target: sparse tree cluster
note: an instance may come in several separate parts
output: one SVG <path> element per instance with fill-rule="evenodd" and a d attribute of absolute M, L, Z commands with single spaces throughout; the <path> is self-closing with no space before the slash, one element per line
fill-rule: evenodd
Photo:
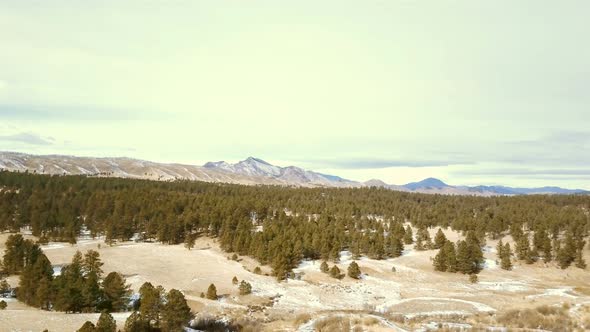
<path fill-rule="evenodd" d="M 444 244 L 439 250 L 433 261 L 433 264 L 436 271 L 447 272 L 460 272 L 466 274 L 476 274 L 480 272 L 483 267 L 483 254 L 481 247 L 480 240 L 475 236 L 474 232 L 468 232 L 467 236 L 465 240 L 459 240 L 456 245 L 453 242 L 446 240 Z"/>
<path fill-rule="evenodd" d="M 54 277 L 54 271 L 50 261 L 44 254 L 38 245 L 30 240 L 25 240 L 19 233 L 8 237 L 3 261 L 10 263 L 4 267 L 8 274 L 20 274 L 19 285 L 16 289 L 16 295 L 19 300 L 29 305 L 47 310 L 51 309 L 59 311 L 72 312 L 98 312 L 104 310 L 111 312 L 122 311 L 127 308 L 127 303 L 130 292 L 124 278 L 116 272 L 110 272 L 103 281 L 102 264 L 98 252 L 90 250 L 83 255 L 78 251 L 73 257 L 71 263 L 62 267 L 59 275 Z"/>

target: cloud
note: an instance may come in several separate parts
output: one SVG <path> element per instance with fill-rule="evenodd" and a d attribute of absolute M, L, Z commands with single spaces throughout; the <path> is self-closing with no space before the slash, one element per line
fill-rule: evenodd
<path fill-rule="evenodd" d="M 110 109 L 98 107 L 77 106 L 34 105 L 0 104 L 0 119 L 5 120 L 47 121 L 54 120 L 62 122 L 67 121 L 110 121 L 147 119 L 154 118 L 154 113 L 150 111 L 137 111 L 118 109 Z"/>
<path fill-rule="evenodd" d="M 42 137 L 36 134 L 28 132 L 23 132 L 15 134 L 0 136 L 0 141 L 16 142 L 21 143 L 32 145 L 42 146 L 53 145 L 54 141 L 51 137 L 47 138 Z"/>
<path fill-rule="evenodd" d="M 349 159 L 343 158 L 338 160 L 313 160 L 308 162 L 317 166 L 321 166 L 326 168 L 349 169 L 380 169 L 394 167 L 411 167 L 415 168 L 430 167 L 441 167 L 453 165 L 460 165 L 473 164 L 473 162 L 440 160 L 413 160 L 391 159 L 361 159 L 363 158 Z"/>

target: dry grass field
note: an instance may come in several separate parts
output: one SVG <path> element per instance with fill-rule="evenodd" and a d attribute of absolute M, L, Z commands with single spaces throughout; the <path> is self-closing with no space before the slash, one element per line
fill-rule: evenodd
<path fill-rule="evenodd" d="M 319 271 L 320 262 L 304 261 L 295 271 L 302 275 L 301 280 L 291 280 L 279 283 L 270 275 L 270 268 L 262 266 L 263 275 L 251 273 L 258 264 L 251 258 L 241 257 L 236 261 L 228 259 L 230 255 L 221 251 L 214 239 L 201 238 L 190 252 L 181 245 L 127 242 L 108 247 L 101 239 L 82 239 L 75 245 L 52 243 L 41 247 L 54 265 L 67 264 L 76 250 L 98 250 L 104 263 L 103 271 L 121 271 L 135 292 L 145 281 L 182 291 L 199 318 L 211 318 L 228 321 L 239 320 L 246 330 L 291 331 L 372 331 L 455 330 L 490 327 L 531 328 L 582 330 L 590 328 L 590 272 L 573 267 L 565 270 L 540 262 L 530 265 L 516 262 L 513 271 L 502 270 L 496 265 L 495 241 L 489 240 L 485 248 L 486 266 L 479 276 L 479 283 L 471 284 L 466 275 L 434 272 L 431 261 L 437 251 L 415 251 L 408 245 L 402 257 L 380 261 L 363 258 L 357 261 L 363 274 L 360 281 L 346 277 L 339 281 Z M 75 331 L 86 320 L 96 321 L 98 314 L 67 314 L 43 311 L 29 307 L 15 300 L 9 300 L 7 309 L 0 312 L 0 331 Z M 237 287 L 232 282 L 233 276 L 252 283 L 253 294 L 240 297 Z M 199 296 L 212 282 L 216 285 L 220 299 L 216 301 L 204 299 Z M 343 251 L 338 266 L 344 272 L 351 261 L 350 253 Z M 122 313 L 113 315 L 121 327 L 128 314 Z M 460 237 L 454 232 L 445 231 L 451 241 Z M 0 252 L 8 234 L 0 234 Z M 18 277 L 12 276 L 8 279 L 13 286 L 18 285 Z"/>

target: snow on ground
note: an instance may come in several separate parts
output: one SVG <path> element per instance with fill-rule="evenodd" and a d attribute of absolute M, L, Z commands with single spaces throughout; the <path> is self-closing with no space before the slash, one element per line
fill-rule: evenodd
<path fill-rule="evenodd" d="M 481 281 L 476 284 L 475 287 L 482 289 L 507 292 L 523 292 L 528 290 L 531 288 L 527 284 L 519 281 L 503 281 L 489 282 Z"/>
<path fill-rule="evenodd" d="M 498 267 L 498 266 L 495 260 L 491 259 L 485 259 L 484 264 L 484 269 L 489 269 L 489 270 L 493 269 L 497 269 Z"/>
<path fill-rule="evenodd" d="M 391 331 L 402 332 L 408 332 L 405 329 L 400 327 L 396 324 L 382 317 L 374 315 L 368 314 L 364 315 L 358 314 L 349 314 L 337 313 L 339 314 L 325 315 L 321 315 L 303 324 L 298 328 L 297 332 L 316 332 L 315 324 L 324 319 L 328 318 L 337 317 L 355 319 L 369 318 L 377 320 L 381 326 L 386 328 Z"/>
<path fill-rule="evenodd" d="M 565 286 L 563 287 L 546 289 L 544 293 L 532 295 L 527 296 L 526 298 L 530 299 L 534 298 L 543 297 L 553 296 L 560 297 L 564 297 L 574 299 L 575 299 L 579 297 L 570 293 L 574 292 L 572 287 Z"/>
<path fill-rule="evenodd" d="M 424 332 L 432 330 L 437 330 L 441 328 L 446 328 L 451 329 L 454 331 L 464 331 L 471 330 L 473 325 L 460 323 L 444 322 L 430 322 L 428 323 L 423 325 L 423 327 L 415 331 L 418 332 Z"/>

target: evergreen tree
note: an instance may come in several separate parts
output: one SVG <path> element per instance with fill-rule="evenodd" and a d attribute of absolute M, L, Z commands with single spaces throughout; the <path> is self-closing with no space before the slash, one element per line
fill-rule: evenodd
<path fill-rule="evenodd" d="M 184 246 L 189 250 L 190 250 L 195 247 L 196 237 L 197 237 L 195 233 L 190 232 L 186 234 L 185 235 L 185 239 Z"/>
<path fill-rule="evenodd" d="M 340 279 L 342 276 L 340 270 L 337 265 L 334 265 L 330 270 L 330 276 L 334 278 Z"/>
<path fill-rule="evenodd" d="M 162 297 L 163 295 L 163 289 L 161 286 L 155 287 L 149 282 L 145 282 L 140 288 L 139 292 L 140 296 L 140 302 L 139 311 L 141 315 L 146 322 L 150 327 L 158 327 L 160 322 L 160 312 L 163 305 Z"/>
<path fill-rule="evenodd" d="M 411 244 L 413 244 L 413 234 L 412 229 L 408 224 L 405 229 L 404 239 L 404 243 L 408 245 Z"/>
<path fill-rule="evenodd" d="M 7 307 L 7 302 L 3 300 L 0 300 L 0 310 L 5 310 Z"/>
<path fill-rule="evenodd" d="M 100 306 L 110 312 L 117 312 L 124 311 L 127 307 L 128 300 L 131 293 L 130 286 L 125 283 L 126 282 L 122 275 L 116 272 L 110 272 L 105 278 L 102 283 L 103 293 L 104 299 Z"/>
<path fill-rule="evenodd" d="M 251 284 L 243 280 L 240 282 L 239 289 L 239 294 L 242 295 L 246 295 L 251 294 L 252 290 L 252 288 Z"/>
<path fill-rule="evenodd" d="M 433 248 L 436 249 L 441 249 L 444 245 L 446 243 L 447 239 L 443 232 L 442 232 L 441 228 L 439 228 L 435 236 L 434 244 Z"/>
<path fill-rule="evenodd" d="M 575 261 L 575 266 L 581 269 L 586 269 L 586 265 L 587 267 L 584 257 L 583 259 L 583 254 L 582 250 L 578 250 L 576 254 Z"/>
<path fill-rule="evenodd" d="M 434 258 L 433 263 L 435 271 L 438 271 L 443 272 L 447 271 L 447 261 L 446 248 L 443 244 L 443 247 L 440 248 L 438 253 L 437 254 Z"/>
<path fill-rule="evenodd" d="M 347 270 L 349 278 L 350 277 L 354 279 L 359 279 L 361 275 L 361 273 L 360 269 L 358 265 L 354 260 L 353 262 L 351 262 Z"/>
<path fill-rule="evenodd" d="M 217 300 L 218 297 L 216 288 L 214 284 L 210 284 L 210 285 L 208 288 L 206 295 L 207 299 L 213 300 Z"/>
<path fill-rule="evenodd" d="M 112 316 L 112 315 L 106 312 L 102 312 L 99 318 L 96 325 L 95 331 L 98 332 L 115 332 L 116 330 L 116 322 Z"/>
<path fill-rule="evenodd" d="M 502 260 L 502 259 L 504 255 L 504 245 L 502 239 L 500 239 L 496 247 L 497 256 L 498 260 Z"/>
<path fill-rule="evenodd" d="M 183 329 L 193 317 L 193 316 L 184 296 L 181 292 L 175 289 L 171 289 L 166 296 L 166 302 L 162 311 L 162 324 L 165 331 L 174 332 L 183 330 Z"/>
<path fill-rule="evenodd" d="M 565 269 L 571 265 L 574 261 L 576 257 L 576 246 L 574 237 L 568 232 L 566 236 L 564 245 L 558 250 L 556 258 L 559 266 L 563 269 Z"/>
<path fill-rule="evenodd" d="M 148 323 L 144 317 L 138 312 L 134 311 L 127 319 L 125 323 L 124 330 L 124 332 L 147 332 L 151 331 L 151 330 Z"/>
<path fill-rule="evenodd" d="M 232 283 L 233 285 L 237 285 L 239 282 L 239 281 L 235 275 L 232 279 Z"/>
<path fill-rule="evenodd" d="M 530 247 L 529 237 L 528 234 L 523 234 L 517 242 L 516 247 L 517 258 L 520 260 L 525 260 L 526 264 L 530 264 L 534 262 L 532 254 Z"/>
<path fill-rule="evenodd" d="M 511 259 L 512 253 L 511 248 L 509 243 L 506 243 L 503 248 L 501 258 L 500 256 L 501 264 L 501 268 L 505 270 L 511 270 L 512 268 L 512 264 Z"/>
<path fill-rule="evenodd" d="M 320 266 L 320 270 L 321 272 L 328 273 L 329 271 L 329 267 L 326 261 L 323 261 Z"/>
<path fill-rule="evenodd" d="M 447 241 L 444 246 L 443 246 L 446 258 L 446 266 L 447 272 L 449 272 L 453 273 L 457 272 L 458 267 L 456 253 L 455 246 L 453 242 L 449 241 Z"/>
<path fill-rule="evenodd" d="M 76 331 L 79 332 L 96 332 L 96 330 L 95 326 L 92 322 L 88 321 L 86 321 L 82 326 L 81 328 Z"/>

